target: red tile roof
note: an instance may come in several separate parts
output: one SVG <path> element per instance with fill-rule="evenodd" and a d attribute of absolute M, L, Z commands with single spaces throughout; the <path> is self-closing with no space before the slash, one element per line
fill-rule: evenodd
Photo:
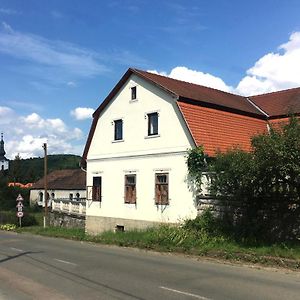
<path fill-rule="evenodd" d="M 285 116 L 292 113 L 296 114 L 300 113 L 300 87 L 271 93 L 259 95 L 249 97 L 251 101 L 252 101 L 264 111 L 271 117 L 280 116 Z"/>
<path fill-rule="evenodd" d="M 86 188 L 86 173 L 80 169 L 66 169 L 64 170 L 56 170 L 52 172 L 47 175 L 47 183 L 48 181 L 47 187 L 48 189 L 59 190 L 85 190 Z M 43 189 L 44 187 L 44 178 L 42 178 L 32 185 L 32 189 Z"/>
<path fill-rule="evenodd" d="M 267 130 L 266 121 L 261 119 L 251 117 L 218 110 L 182 102 L 177 102 L 180 108 L 197 146 L 203 145 L 206 153 L 211 156 L 215 155 L 216 151 L 224 152 L 229 149 L 236 147 L 249 152 L 251 148 L 251 137 L 256 134 L 265 132 Z"/>
<path fill-rule="evenodd" d="M 211 88 L 183 81 L 178 80 L 163 76 L 139 70 L 135 69 L 132 71 L 136 74 L 138 74 L 165 89 L 171 92 L 179 98 L 193 100 L 203 104 L 210 105 L 214 107 L 216 106 L 220 108 L 223 107 L 242 112 L 263 116 L 263 113 L 261 112 L 246 99 L 248 98 L 241 96 L 237 95 Z"/>
<path fill-rule="evenodd" d="M 182 112 L 184 118 L 197 145 L 203 144 L 207 153 L 212 156 L 217 149 L 223 151 L 235 145 L 245 150 L 250 150 L 250 138 L 256 133 L 265 131 L 267 127 L 267 120 L 270 118 L 281 118 L 286 116 L 291 112 L 300 114 L 300 88 L 293 89 L 261 95 L 249 97 L 245 97 L 190 83 L 155 74 L 136 69 L 127 69 L 127 71 L 94 113 L 94 118 L 85 147 L 83 155 L 83 163 L 85 162 L 98 120 L 100 114 L 110 102 L 126 82 L 132 74 L 136 75 L 155 85 L 169 93 L 177 99 L 178 105 Z"/>

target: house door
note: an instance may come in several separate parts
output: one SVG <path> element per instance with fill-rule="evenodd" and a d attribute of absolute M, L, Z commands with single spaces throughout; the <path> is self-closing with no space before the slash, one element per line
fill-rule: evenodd
<path fill-rule="evenodd" d="M 92 196 L 92 200 L 95 201 L 101 201 L 102 195 L 102 180 L 101 176 L 97 177 L 93 177 L 93 183 Z"/>

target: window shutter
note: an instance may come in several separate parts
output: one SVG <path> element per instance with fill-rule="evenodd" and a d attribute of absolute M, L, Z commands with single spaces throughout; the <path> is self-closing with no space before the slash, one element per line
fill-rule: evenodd
<path fill-rule="evenodd" d="M 168 205 L 169 203 L 169 194 L 168 189 L 169 191 L 168 173 L 163 173 L 159 174 L 155 174 L 155 204 L 158 205 Z"/>
<path fill-rule="evenodd" d="M 125 175 L 125 203 L 131 204 L 135 204 L 136 202 L 136 175 Z"/>

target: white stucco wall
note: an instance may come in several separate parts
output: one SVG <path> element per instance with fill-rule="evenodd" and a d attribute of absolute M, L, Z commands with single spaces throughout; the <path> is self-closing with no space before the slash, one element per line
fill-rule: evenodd
<path fill-rule="evenodd" d="M 0 170 L 8 170 L 9 166 L 9 161 L 5 160 L 1 160 L 3 161 L 0 161 Z"/>
<path fill-rule="evenodd" d="M 54 198 L 57 199 L 69 199 L 70 194 L 71 194 L 72 192 L 74 201 L 76 198 L 76 194 L 79 193 L 81 199 L 82 198 L 86 198 L 86 190 L 55 190 L 51 189 L 46 191 L 49 193 L 50 199 L 51 201 L 52 197 L 52 193 L 54 193 Z M 45 198 L 44 196 L 44 190 L 42 189 L 33 189 L 31 190 L 30 191 L 30 204 L 31 206 L 39 202 L 40 198 L 40 193 L 42 193 L 43 195 L 43 202 Z"/>
<path fill-rule="evenodd" d="M 187 170 L 185 161 L 186 150 L 195 145 L 177 106 L 176 101 L 169 94 L 135 75 L 132 75 L 110 104 L 101 114 L 92 140 L 87 159 L 87 186 L 92 186 L 94 176 L 102 176 L 102 202 L 92 202 L 87 205 L 87 216 L 109 217 L 162 222 L 177 222 L 183 219 L 196 216 L 196 211 L 193 194 L 189 189 L 186 180 Z M 170 204 L 166 206 L 157 206 L 154 201 L 155 181 L 155 175 L 159 172 L 169 172 L 169 192 Z M 137 204 L 124 204 L 124 175 L 131 173 L 136 175 Z M 158 121 L 159 135 L 155 137 L 147 137 L 148 124 L 147 113 L 158 112 L 159 116 Z M 115 119 L 123 119 L 123 142 L 114 142 L 114 123 Z M 137 101 L 131 101 L 131 86 L 137 86 Z"/>

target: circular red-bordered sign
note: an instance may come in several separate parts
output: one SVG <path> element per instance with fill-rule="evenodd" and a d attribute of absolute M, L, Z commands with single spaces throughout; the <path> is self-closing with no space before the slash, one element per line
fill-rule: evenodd
<path fill-rule="evenodd" d="M 24 213 L 22 211 L 18 211 L 16 214 L 18 218 L 19 217 L 20 218 L 24 216 Z"/>

